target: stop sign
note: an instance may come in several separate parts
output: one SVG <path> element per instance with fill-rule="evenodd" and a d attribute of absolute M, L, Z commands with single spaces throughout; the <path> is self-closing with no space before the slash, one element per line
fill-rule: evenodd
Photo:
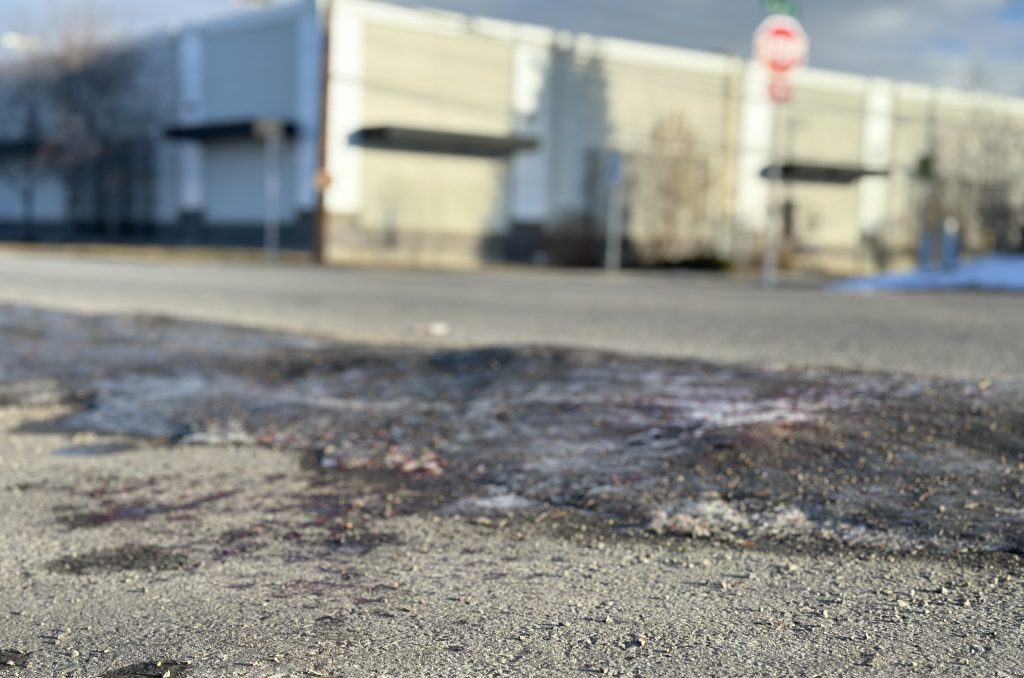
<path fill-rule="evenodd" d="M 806 63 L 809 51 L 809 39 L 800 22 L 793 17 L 784 15 L 775 15 L 767 17 L 756 30 L 754 36 L 754 57 L 775 76 L 781 76 Z"/>

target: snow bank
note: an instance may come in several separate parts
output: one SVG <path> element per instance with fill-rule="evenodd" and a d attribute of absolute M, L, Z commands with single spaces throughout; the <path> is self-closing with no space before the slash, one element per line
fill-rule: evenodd
<path fill-rule="evenodd" d="M 833 285 L 830 289 L 834 291 L 852 293 L 904 291 L 953 290 L 980 290 L 1024 292 L 1024 255 L 989 255 L 963 261 L 953 269 L 931 269 L 846 280 Z"/>

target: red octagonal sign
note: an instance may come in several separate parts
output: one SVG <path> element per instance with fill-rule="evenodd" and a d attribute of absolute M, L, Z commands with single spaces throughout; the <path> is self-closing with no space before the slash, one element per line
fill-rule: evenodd
<path fill-rule="evenodd" d="M 763 21 L 754 34 L 754 57 L 775 76 L 781 76 L 806 63 L 809 51 L 809 39 L 800 22 L 792 16 L 772 15 Z"/>

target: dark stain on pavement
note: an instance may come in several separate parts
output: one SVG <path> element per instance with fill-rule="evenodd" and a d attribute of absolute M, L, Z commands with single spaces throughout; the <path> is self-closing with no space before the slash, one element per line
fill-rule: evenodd
<path fill-rule="evenodd" d="M 91 511 L 82 511 L 63 508 L 58 513 L 57 520 L 69 529 L 90 528 L 118 522 L 143 520 L 153 515 L 177 513 L 196 510 L 208 504 L 233 496 L 238 491 L 221 491 L 180 503 L 159 503 L 151 505 L 136 503 L 122 503 L 104 499 L 101 510 Z"/>
<path fill-rule="evenodd" d="M 8 649 L 4 649 L 0 651 L 0 670 L 15 668 L 28 668 L 30 661 L 30 653 L 23 652 L 18 650 Z"/>
<path fill-rule="evenodd" d="M 105 573 L 125 571 L 165 571 L 182 569 L 191 564 L 187 556 L 176 550 L 158 546 L 130 544 L 121 547 L 99 550 L 81 554 L 74 554 L 56 559 L 48 564 L 49 571 L 60 574 L 69 574 L 80 575 L 90 573 Z"/>
<path fill-rule="evenodd" d="M 102 456 L 130 451 L 136 449 L 136 445 L 120 442 L 113 443 L 100 443 L 94 444 L 72 445 L 61 448 L 54 452 L 55 456 L 78 457 Z"/>
<path fill-rule="evenodd" d="M 100 678 L 182 678 L 189 675 L 190 665 L 185 662 L 170 660 L 151 661 L 141 662 L 118 668 L 108 672 L 101 674 Z"/>

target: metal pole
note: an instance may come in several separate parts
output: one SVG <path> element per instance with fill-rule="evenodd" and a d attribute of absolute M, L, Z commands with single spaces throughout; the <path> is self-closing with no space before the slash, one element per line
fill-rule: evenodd
<path fill-rule="evenodd" d="M 765 240 L 762 267 L 762 286 L 773 287 L 777 285 L 777 272 L 778 246 L 777 241 L 783 229 L 783 190 L 783 166 L 785 159 L 784 155 L 783 136 L 785 128 L 783 121 L 785 106 L 781 103 L 774 103 L 773 108 L 772 162 L 770 174 L 769 213 L 765 228 Z"/>
<path fill-rule="evenodd" d="M 280 125 L 271 124 L 266 126 L 264 141 L 265 159 L 265 208 L 264 241 L 265 257 L 267 261 L 275 261 L 279 258 L 280 215 L 282 131 Z"/>
<path fill-rule="evenodd" d="M 328 95 L 331 81 L 329 66 L 331 62 L 333 31 L 333 14 L 335 2 L 327 2 L 324 10 L 321 55 L 322 60 L 320 65 L 321 71 L 320 95 L 318 159 L 316 169 L 317 193 L 313 229 L 312 253 L 314 262 L 324 265 L 326 258 L 326 237 L 327 215 L 325 203 L 327 168 L 327 122 L 330 111 Z"/>
<path fill-rule="evenodd" d="M 621 269 L 624 232 L 624 184 L 622 177 L 621 157 L 617 153 L 609 159 L 609 194 L 607 202 L 604 262 L 604 268 L 609 271 L 617 271 Z"/>

